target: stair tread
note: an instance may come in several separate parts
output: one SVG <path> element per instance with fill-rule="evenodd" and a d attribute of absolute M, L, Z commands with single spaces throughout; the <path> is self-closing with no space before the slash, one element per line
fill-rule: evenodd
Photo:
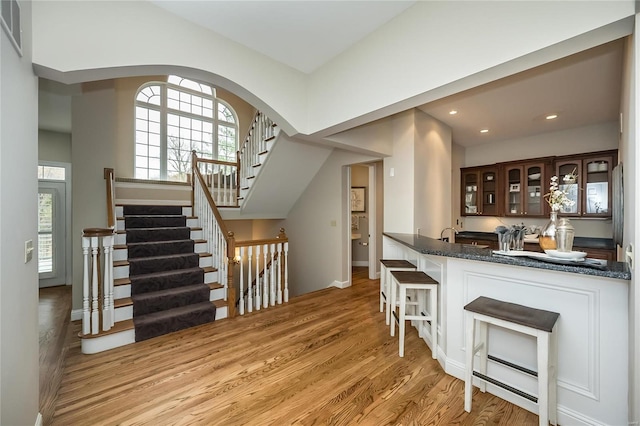
<path fill-rule="evenodd" d="M 177 244 L 179 243 L 192 241 L 194 240 L 188 239 L 184 239 L 180 240 L 176 240 L 158 241 L 146 241 L 140 242 L 130 243 L 124 246 L 137 246 L 152 245 L 166 243 Z"/>
<path fill-rule="evenodd" d="M 125 297 L 123 298 L 115 299 L 114 302 L 114 307 L 117 308 L 129 306 L 133 306 L 133 301 L 131 297 Z M 221 283 L 215 282 L 211 283 L 206 284 L 209 286 L 210 290 L 214 290 L 221 289 L 224 287 L 220 284 Z"/>
<path fill-rule="evenodd" d="M 151 278 L 176 274 L 176 275 L 187 272 L 191 272 L 202 269 L 207 273 L 206 268 L 201 268 L 195 267 L 197 268 L 190 268 L 174 270 L 158 272 L 148 273 L 150 274 L 141 274 L 133 276 L 137 279 L 142 279 Z M 132 282 L 130 280 L 129 284 Z"/>
<path fill-rule="evenodd" d="M 185 253 L 171 254 L 154 256 L 134 258 L 127 261 L 129 264 L 130 262 L 143 261 L 156 260 L 165 258 L 168 259 L 176 258 L 185 257 L 196 255 L 200 255 L 200 253 L 197 253 L 192 252 L 188 253 Z"/>

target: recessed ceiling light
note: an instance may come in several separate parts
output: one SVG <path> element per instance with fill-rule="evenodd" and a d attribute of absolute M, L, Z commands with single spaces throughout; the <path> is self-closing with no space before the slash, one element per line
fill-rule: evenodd
<path fill-rule="evenodd" d="M 454 115 L 458 113 L 458 111 L 456 110 L 452 110 L 448 113 L 451 115 Z"/>
<path fill-rule="evenodd" d="M 544 117 L 548 120 L 552 120 L 558 118 L 558 115 L 556 114 L 551 114 Z"/>
<path fill-rule="evenodd" d="M 489 129 L 484 129 L 480 130 L 480 133 L 488 133 L 489 131 Z"/>

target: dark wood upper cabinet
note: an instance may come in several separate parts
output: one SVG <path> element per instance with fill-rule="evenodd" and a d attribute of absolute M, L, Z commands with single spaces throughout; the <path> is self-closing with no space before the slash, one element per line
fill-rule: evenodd
<path fill-rule="evenodd" d="M 564 208 L 560 213 L 564 216 L 606 218 L 611 217 L 612 192 L 612 169 L 617 163 L 617 150 L 558 157 L 549 157 L 495 164 L 461 169 L 461 216 L 548 217 L 550 209 L 544 197 L 549 191 L 551 176 L 556 175 L 560 186 L 575 202 L 573 206 Z M 564 176 L 574 174 L 578 176 L 575 181 L 563 180 Z"/>
<path fill-rule="evenodd" d="M 560 189 L 564 189 L 575 202 L 573 206 L 563 209 L 559 212 L 564 216 L 583 217 L 597 217 L 608 218 L 612 216 L 612 170 L 617 163 L 617 151 L 606 151 L 603 152 L 577 155 L 570 158 L 560 158 L 555 163 L 555 172 L 559 179 Z M 563 177 L 569 174 L 577 174 L 578 178 L 574 181 L 565 181 Z"/>
<path fill-rule="evenodd" d="M 461 170 L 461 192 L 462 196 L 461 205 L 461 215 L 466 216 L 476 215 L 479 216 L 494 216 L 499 215 L 500 209 L 500 205 L 498 201 L 500 198 L 500 179 L 498 171 L 498 167 L 494 166 L 467 168 Z"/>

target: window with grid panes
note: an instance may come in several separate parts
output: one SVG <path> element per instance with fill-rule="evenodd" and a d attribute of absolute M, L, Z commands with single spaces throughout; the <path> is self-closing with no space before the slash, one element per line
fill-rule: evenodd
<path fill-rule="evenodd" d="M 169 76 L 167 82 L 148 83 L 140 87 L 136 97 L 135 120 L 135 177 L 140 179 L 185 181 L 191 169 L 191 151 L 195 150 L 199 157 L 235 162 L 238 143 L 238 126 L 235 111 L 225 102 L 216 98 L 214 88 L 208 85 L 176 76 Z"/>

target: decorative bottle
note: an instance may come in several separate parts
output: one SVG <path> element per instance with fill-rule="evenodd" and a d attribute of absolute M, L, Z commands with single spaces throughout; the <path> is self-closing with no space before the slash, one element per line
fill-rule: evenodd
<path fill-rule="evenodd" d="M 542 250 L 555 250 L 557 247 L 556 239 L 557 217 L 557 211 L 551 211 L 550 215 L 550 219 L 544 226 L 541 230 L 539 236 L 539 244 Z"/>

